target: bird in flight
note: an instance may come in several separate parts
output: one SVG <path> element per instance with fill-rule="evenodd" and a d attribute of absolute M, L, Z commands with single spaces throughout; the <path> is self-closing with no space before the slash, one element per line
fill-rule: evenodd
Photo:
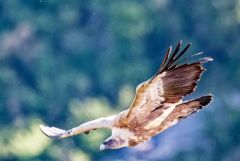
<path fill-rule="evenodd" d="M 192 61 L 193 57 L 201 54 L 200 52 L 189 57 L 183 57 L 183 56 L 189 48 L 191 44 L 186 45 L 182 50 L 182 41 L 180 41 L 173 52 L 171 45 L 168 49 L 161 65 L 156 74 L 146 81 L 137 86 L 135 96 L 129 108 L 115 115 L 90 121 L 82 124 L 69 130 L 65 130 L 54 127 L 51 127 L 40 125 L 41 131 L 47 136 L 54 139 L 62 139 L 82 133 L 88 134 L 92 130 L 100 128 L 110 128 L 113 134 L 103 142 L 100 147 L 100 150 L 111 149 L 116 149 L 124 147 L 133 147 L 148 140 L 152 137 L 160 133 L 179 122 L 181 120 L 198 111 L 211 102 L 213 96 L 211 94 L 205 95 L 195 99 L 187 101 L 182 101 L 185 96 L 190 94 L 194 91 L 201 76 L 204 71 L 203 64 L 213 60 L 211 57 L 206 57 Z"/>

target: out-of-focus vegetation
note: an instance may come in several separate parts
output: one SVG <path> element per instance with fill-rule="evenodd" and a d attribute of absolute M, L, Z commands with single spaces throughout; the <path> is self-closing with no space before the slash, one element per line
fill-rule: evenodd
<path fill-rule="evenodd" d="M 18 0 L 1 0 L 0 6 L 0 161 L 7 161 L 84 161 L 97 160 L 108 161 L 121 160 L 132 161 L 136 160 L 173 161 L 235 161 L 240 160 L 240 19 L 240 0 L 184 0 L 180 1 L 172 0 L 123 0 L 119 1 L 103 0 Z M 124 149 L 112 151 L 99 152 L 98 148 L 100 143 L 111 133 L 105 129 L 92 132 L 88 135 L 82 135 L 60 141 L 52 141 L 41 134 L 38 128 L 39 124 L 46 124 L 65 128 L 69 128 L 92 119 L 110 115 L 118 112 L 128 107 L 134 94 L 134 89 L 137 84 L 149 78 L 158 68 L 166 48 L 171 44 L 176 44 L 180 39 L 194 43 L 190 53 L 195 53 L 202 50 L 209 56 L 213 57 L 215 61 L 206 65 L 208 69 L 204 76 L 194 97 L 211 92 L 215 95 L 215 99 L 209 108 L 184 121 L 170 130 L 141 146 L 134 149 Z"/>

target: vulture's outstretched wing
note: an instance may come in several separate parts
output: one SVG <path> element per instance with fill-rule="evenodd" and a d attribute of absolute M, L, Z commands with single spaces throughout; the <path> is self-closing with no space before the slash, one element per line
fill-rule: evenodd
<path fill-rule="evenodd" d="M 65 130 L 54 127 L 50 127 L 41 125 L 40 126 L 41 131 L 47 136 L 54 139 L 61 139 L 79 134 L 83 133 L 88 134 L 91 130 L 95 130 L 99 128 L 112 128 L 114 124 L 114 122 L 116 118 L 115 114 L 114 116 L 113 116 L 102 118 L 101 118 L 91 121 L 87 122 L 69 130 Z"/>
<path fill-rule="evenodd" d="M 186 58 L 182 58 L 183 56 L 189 48 L 191 44 L 189 44 L 181 51 L 182 41 L 180 41 L 174 51 L 172 52 L 172 47 L 169 47 L 166 53 L 163 61 L 159 69 L 155 75 L 150 79 L 148 81 L 144 82 L 137 87 L 135 97 L 129 109 L 127 114 L 122 119 L 122 126 L 128 126 L 132 129 L 137 132 L 143 132 L 145 126 L 147 126 L 147 129 L 151 129 L 151 127 L 155 127 L 160 124 L 174 109 L 176 105 L 182 102 L 182 98 L 187 95 L 193 92 L 195 89 L 203 71 L 205 71 L 202 64 L 213 60 L 209 57 L 202 58 L 192 62 L 192 60 L 188 60 L 194 56 L 202 54 L 200 53 L 196 54 Z M 157 125 L 150 124 L 148 123 L 155 119 L 158 118 Z M 183 63 L 180 62 L 183 61 Z"/>

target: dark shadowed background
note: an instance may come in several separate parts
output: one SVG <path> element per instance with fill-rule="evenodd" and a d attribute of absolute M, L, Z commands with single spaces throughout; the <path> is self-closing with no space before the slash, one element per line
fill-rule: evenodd
<path fill-rule="evenodd" d="M 0 161 L 7 161 L 167 161 L 240 161 L 240 156 L 240 14 L 240 0 L 123 0 L 119 1 L 109 0 L 1 0 L 0 5 Z M 157 71 L 168 45 L 176 45 L 181 38 L 185 44 L 192 42 L 192 47 L 188 53 L 193 54 L 203 50 L 206 56 L 214 57 L 215 61 L 205 65 L 208 69 L 203 76 L 197 90 L 190 98 L 194 98 L 209 93 L 213 93 L 215 98 L 208 108 L 192 116 L 170 129 L 147 142 L 135 148 L 128 148 L 99 152 L 99 145 L 111 132 L 103 129 L 92 132 L 88 135 L 82 135 L 59 141 L 50 140 L 39 131 L 39 124 L 52 125 L 67 129 L 89 120 L 117 113 L 128 107 L 133 97 L 136 85 L 146 80 Z"/>

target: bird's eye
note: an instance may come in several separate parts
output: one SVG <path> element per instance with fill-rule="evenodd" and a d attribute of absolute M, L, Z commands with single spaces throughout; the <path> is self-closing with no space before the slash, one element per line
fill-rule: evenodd
<path fill-rule="evenodd" d="M 113 139 L 109 139 L 109 140 L 103 142 L 104 145 L 109 145 L 113 144 L 114 140 Z"/>
<path fill-rule="evenodd" d="M 114 141 L 115 140 L 111 139 L 108 141 L 108 144 L 112 144 Z"/>

